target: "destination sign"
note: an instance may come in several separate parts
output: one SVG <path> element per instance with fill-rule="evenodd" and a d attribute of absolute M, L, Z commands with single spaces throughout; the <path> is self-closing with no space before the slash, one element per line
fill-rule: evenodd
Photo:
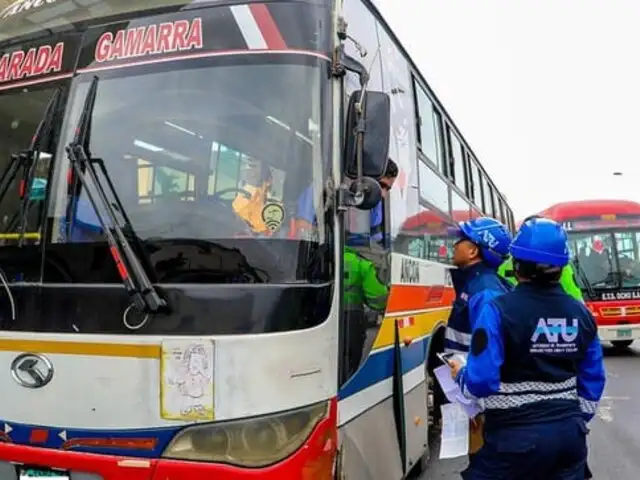
<path fill-rule="evenodd" d="M 563 227 L 568 231 L 576 231 L 602 229 L 619 228 L 625 228 L 640 227 L 640 217 L 635 217 L 621 218 L 619 217 L 615 219 L 603 219 L 579 220 L 563 222 Z"/>
<path fill-rule="evenodd" d="M 114 33 L 107 31 L 100 36 L 95 46 L 95 61 L 100 63 L 113 60 L 133 58 L 165 53 L 179 52 L 194 49 L 202 49 L 203 43 L 202 18 L 196 18 L 190 21 L 186 20 L 180 20 L 128 29 L 120 29 Z"/>
<path fill-rule="evenodd" d="M 640 300 L 640 289 L 636 290 L 627 291 L 609 292 L 605 292 L 601 294 L 601 300 L 604 301 L 629 300 Z"/>
<path fill-rule="evenodd" d="M 3 54 L 0 58 L 0 83 L 29 78 L 37 76 L 60 72 L 63 66 L 64 44 L 62 41 L 53 46 L 49 45 L 43 45 L 25 50 L 16 50 L 10 53 Z"/>

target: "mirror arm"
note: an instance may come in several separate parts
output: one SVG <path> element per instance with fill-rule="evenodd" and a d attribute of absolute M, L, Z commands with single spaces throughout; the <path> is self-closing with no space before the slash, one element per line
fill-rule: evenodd
<path fill-rule="evenodd" d="M 334 57 L 332 65 L 332 75 L 335 77 L 342 77 L 349 71 L 358 75 L 361 88 L 364 88 L 367 84 L 369 80 L 369 74 L 365 66 L 360 62 L 354 58 L 348 55 L 344 51 L 344 45 L 342 44 L 335 48 L 334 53 Z"/>

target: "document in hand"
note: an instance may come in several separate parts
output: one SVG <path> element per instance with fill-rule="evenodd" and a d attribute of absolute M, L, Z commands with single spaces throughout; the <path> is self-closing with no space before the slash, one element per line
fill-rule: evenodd
<path fill-rule="evenodd" d="M 451 378 L 451 370 L 446 364 L 435 369 L 434 372 L 439 383 L 445 395 L 450 402 L 460 404 L 467 415 L 471 418 L 475 418 L 478 414 L 482 412 L 482 408 L 476 400 L 469 399 L 464 396 L 457 383 Z"/>

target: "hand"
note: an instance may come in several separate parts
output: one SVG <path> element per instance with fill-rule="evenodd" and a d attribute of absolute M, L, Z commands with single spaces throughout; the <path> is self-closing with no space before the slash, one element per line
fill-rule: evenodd
<path fill-rule="evenodd" d="M 462 365 L 459 361 L 455 360 L 449 360 L 449 365 L 451 369 L 451 374 L 453 379 L 455 380 L 459 372 L 462 367 Z"/>

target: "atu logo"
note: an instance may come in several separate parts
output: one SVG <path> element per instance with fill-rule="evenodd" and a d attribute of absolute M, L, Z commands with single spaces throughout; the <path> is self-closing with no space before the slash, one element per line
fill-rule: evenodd
<path fill-rule="evenodd" d="M 549 319 L 540 318 L 535 331 L 531 338 L 532 343 L 536 343 L 540 336 L 544 335 L 548 343 L 559 343 L 559 337 L 561 337 L 564 343 L 569 343 L 575 341 L 578 335 L 578 320 L 574 318 L 569 326 L 566 318 L 547 318 Z"/>
<path fill-rule="evenodd" d="M 490 247 L 488 248 L 494 249 L 498 246 L 498 242 L 494 236 L 489 232 L 489 231 L 485 230 L 482 233 L 482 237 L 484 242 Z"/>

